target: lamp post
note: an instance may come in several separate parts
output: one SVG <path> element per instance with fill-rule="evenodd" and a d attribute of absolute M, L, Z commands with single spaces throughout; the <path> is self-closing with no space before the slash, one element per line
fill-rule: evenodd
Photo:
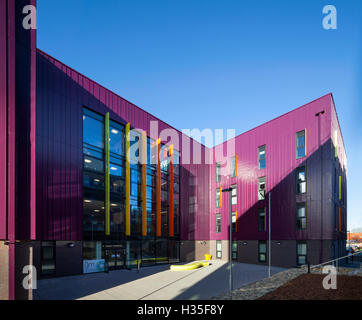
<path fill-rule="evenodd" d="M 230 244 L 229 242 L 229 289 L 230 293 L 231 293 L 233 289 L 232 270 L 232 196 L 231 191 L 232 193 L 232 188 L 222 189 L 223 194 L 225 192 L 230 192 L 230 225 L 229 230 L 230 235 L 229 240 Z"/>
<path fill-rule="evenodd" d="M 321 195 L 320 193 L 321 201 L 321 211 L 320 220 L 321 230 L 320 251 L 320 263 L 322 263 L 323 257 L 323 149 L 321 145 L 321 116 L 326 112 L 323 110 L 319 112 L 314 115 L 318 118 L 318 147 L 320 154 L 321 152 L 320 159 L 320 164 L 321 170 L 320 174 L 321 180 Z"/>

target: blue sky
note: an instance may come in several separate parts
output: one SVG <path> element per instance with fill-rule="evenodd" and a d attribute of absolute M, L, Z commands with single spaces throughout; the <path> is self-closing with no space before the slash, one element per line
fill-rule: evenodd
<path fill-rule="evenodd" d="M 237 135 L 258 125 L 328 93 L 333 92 L 346 147 L 348 160 L 348 228 L 362 227 L 362 208 L 360 204 L 360 193 L 362 177 L 362 140 L 358 134 L 362 117 L 362 72 L 361 35 L 362 1 L 356 0 L 323 1 L 317 0 L 290 1 L 220 0 L 63 0 L 61 7 L 57 1 L 38 0 L 38 47 L 96 81 L 177 128 L 235 128 Z M 324 30 L 322 26 L 322 8 L 329 4 L 337 6 L 338 30 Z"/>

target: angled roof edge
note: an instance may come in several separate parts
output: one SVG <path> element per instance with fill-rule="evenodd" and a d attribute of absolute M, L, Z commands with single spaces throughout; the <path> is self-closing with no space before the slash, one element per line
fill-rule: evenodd
<path fill-rule="evenodd" d="M 242 133 L 241 133 L 233 138 L 231 139 L 235 139 L 241 136 L 257 129 L 260 128 L 260 127 L 273 122 L 285 116 L 289 115 L 289 114 L 298 110 L 304 108 L 318 100 L 326 98 L 327 96 L 331 96 L 333 99 L 333 96 L 331 92 L 330 92 L 305 104 L 304 104 L 285 113 L 259 125 L 248 130 Z M 225 140 L 225 141 L 213 147 L 214 148 L 228 141 L 229 140 Z"/>

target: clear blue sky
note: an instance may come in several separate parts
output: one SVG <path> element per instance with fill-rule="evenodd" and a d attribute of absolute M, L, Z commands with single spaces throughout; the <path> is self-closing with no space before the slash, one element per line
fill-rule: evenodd
<path fill-rule="evenodd" d="M 362 76 L 361 33 L 362 1 L 358 0 L 243 1 L 237 0 L 70 0 L 57 1 L 38 0 L 38 47 L 72 67 L 177 128 L 235 128 L 238 134 L 302 105 L 329 92 L 333 92 L 346 147 L 348 160 L 348 228 L 362 227 L 361 185 L 362 181 L 362 143 L 361 134 L 362 106 Z M 338 30 L 327 30 L 322 29 L 322 8 L 329 4 L 336 5 L 338 17 Z"/>

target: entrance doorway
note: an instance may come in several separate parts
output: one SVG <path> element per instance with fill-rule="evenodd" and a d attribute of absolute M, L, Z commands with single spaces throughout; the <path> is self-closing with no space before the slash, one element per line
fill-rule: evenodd
<path fill-rule="evenodd" d="M 127 263 L 127 259 L 126 250 L 125 246 L 117 246 L 119 247 L 109 246 L 107 245 L 104 247 L 105 259 L 108 265 L 109 270 L 116 270 L 121 269 L 126 267 Z"/>

